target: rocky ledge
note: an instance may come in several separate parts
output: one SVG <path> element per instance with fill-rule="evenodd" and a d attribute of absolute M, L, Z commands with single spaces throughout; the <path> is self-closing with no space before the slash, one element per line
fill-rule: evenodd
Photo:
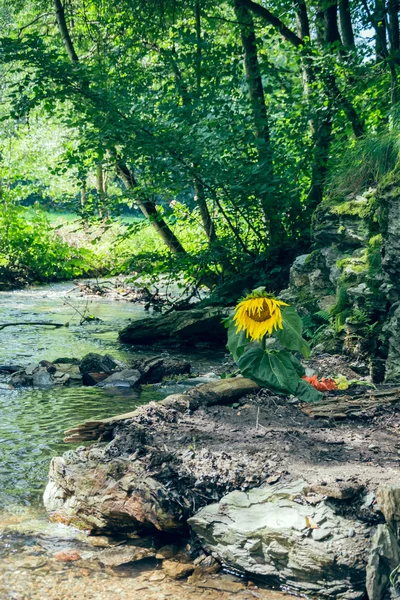
<path fill-rule="evenodd" d="M 229 570 L 256 578 L 271 586 L 283 586 L 299 594 L 321 598 L 352 600 L 360 599 L 381 600 L 396 581 L 400 554 L 398 531 L 400 520 L 400 462 L 397 431 L 400 426 L 400 389 L 375 391 L 356 397 L 329 398 L 311 409 L 260 390 L 253 382 L 240 377 L 205 385 L 110 419 L 87 422 L 66 433 L 69 441 L 97 440 L 96 444 L 71 451 L 53 459 L 44 501 L 52 520 L 76 526 L 97 535 L 146 535 L 157 531 L 180 540 L 194 533 L 201 548 Z"/>

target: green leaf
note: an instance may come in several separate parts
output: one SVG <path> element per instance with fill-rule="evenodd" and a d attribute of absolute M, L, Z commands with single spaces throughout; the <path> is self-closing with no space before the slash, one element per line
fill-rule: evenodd
<path fill-rule="evenodd" d="M 235 361 L 237 362 L 251 341 L 246 335 L 245 331 L 241 331 L 240 333 L 236 333 L 236 327 L 232 320 L 228 330 L 228 339 L 227 348 L 232 355 Z"/>
<path fill-rule="evenodd" d="M 302 321 L 296 310 L 292 306 L 282 307 L 282 319 L 283 329 L 276 330 L 273 334 L 283 346 L 290 350 L 301 352 L 304 358 L 308 358 L 310 351 L 309 345 L 302 336 Z"/>
<path fill-rule="evenodd" d="M 298 398 L 304 402 L 316 402 L 322 399 L 323 395 L 322 393 L 318 391 L 310 384 L 306 381 L 301 379 L 296 390 L 295 394 Z"/>
<path fill-rule="evenodd" d="M 239 359 L 238 365 L 243 376 L 248 377 L 263 387 L 267 387 L 274 390 L 294 394 L 298 386 L 300 379 L 291 359 L 291 355 L 286 351 L 264 351 L 260 344 L 256 343 L 250 346 L 242 355 Z"/>

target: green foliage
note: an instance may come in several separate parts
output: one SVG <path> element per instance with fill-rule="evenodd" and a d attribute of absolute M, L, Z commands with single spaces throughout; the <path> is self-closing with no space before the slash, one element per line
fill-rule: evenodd
<path fill-rule="evenodd" d="M 19 285 L 29 282 L 43 282 L 55 280 L 69 279 L 87 274 L 90 270 L 91 253 L 81 249 L 79 250 L 70 246 L 59 238 L 50 224 L 44 211 L 38 208 L 30 209 L 4 202 L 0 204 L 0 274 L 2 281 L 6 281 L 14 285 Z"/>
<path fill-rule="evenodd" d="M 377 185 L 385 175 L 394 169 L 398 161 L 400 152 L 400 134 L 398 130 L 385 133 L 369 135 L 362 139 L 358 140 L 351 146 L 337 159 L 336 164 L 332 169 L 332 178 L 330 186 L 334 197 L 342 197 L 347 194 L 363 191 L 370 186 Z"/>
<path fill-rule="evenodd" d="M 290 306 L 282 307 L 282 323 L 283 327 L 282 329 L 278 328 L 274 333 L 274 335 L 283 346 L 290 350 L 299 352 L 306 358 L 309 356 L 310 352 L 309 346 L 302 336 L 302 320 L 294 308 Z"/>

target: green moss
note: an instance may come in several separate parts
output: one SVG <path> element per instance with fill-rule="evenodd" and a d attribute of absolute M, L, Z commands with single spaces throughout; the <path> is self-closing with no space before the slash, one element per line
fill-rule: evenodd
<path fill-rule="evenodd" d="M 307 256 L 307 257 L 304 262 L 304 264 L 311 266 L 311 265 L 315 264 L 320 256 L 320 251 L 321 250 L 317 249 L 313 251 Z"/>
<path fill-rule="evenodd" d="M 368 201 L 364 199 L 357 199 L 343 202 L 337 205 L 332 206 L 330 213 L 331 212 L 340 216 L 344 215 L 351 216 L 356 216 L 362 219 L 366 217 L 368 213 Z"/>

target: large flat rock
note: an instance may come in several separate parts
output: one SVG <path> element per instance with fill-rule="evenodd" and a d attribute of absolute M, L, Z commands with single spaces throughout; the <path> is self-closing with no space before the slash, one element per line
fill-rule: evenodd
<path fill-rule="evenodd" d="M 118 334 L 121 342 L 138 345 L 154 345 L 162 342 L 165 346 L 165 343 L 189 345 L 205 344 L 217 346 L 225 346 L 227 339 L 227 332 L 221 320 L 228 315 L 227 309 L 213 308 L 206 308 L 183 311 L 175 311 L 168 314 L 138 320 L 129 325 Z"/>

